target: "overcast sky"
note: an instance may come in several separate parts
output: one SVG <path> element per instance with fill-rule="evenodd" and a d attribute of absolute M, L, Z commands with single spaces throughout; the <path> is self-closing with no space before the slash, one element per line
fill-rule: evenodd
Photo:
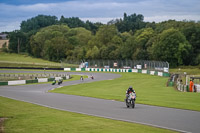
<path fill-rule="evenodd" d="M 53 16 L 54 15 L 58 17 L 59 20 L 62 15 L 65 17 L 78 17 L 83 20 L 89 20 L 93 22 L 99 22 L 106 23 L 110 20 L 123 17 L 124 11 L 129 15 L 135 13 L 144 15 L 144 21 L 153 22 L 151 21 L 159 22 L 171 19 L 180 20 L 189 20 L 200 21 L 200 0 L 0 0 L 0 32 L 5 31 L 12 31 L 20 28 L 20 23 L 24 20 L 34 17 L 40 14 Z"/>

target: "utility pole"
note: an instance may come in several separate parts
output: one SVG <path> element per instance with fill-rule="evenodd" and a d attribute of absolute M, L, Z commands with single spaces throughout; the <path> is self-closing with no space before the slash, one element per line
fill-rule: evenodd
<path fill-rule="evenodd" d="M 18 55 L 20 52 L 20 39 L 18 37 Z"/>

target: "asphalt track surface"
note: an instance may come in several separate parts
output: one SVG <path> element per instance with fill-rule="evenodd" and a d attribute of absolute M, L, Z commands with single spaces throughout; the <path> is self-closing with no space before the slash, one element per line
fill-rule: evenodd
<path fill-rule="evenodd" d="M 110 80 L 115 78 L 119 78 L 120 76 L 119 74 L 103 73 L 87 73 L 77 72 L 79 73 L 66 72 L 70 74 L 94 75 L 95 79 L 94 80 L 88 79 L 84 79 L 84 81 L 72 81 L 64 82 L 61 86 L 57 85 L 53 86 L 49 84 L 19 85 L 15 86 L 0 86 L 0 96 L 31 103 L 43 106 L 61 110 L 79 113 L 89 115 L 107 118 L 111 119 L 124 121 L 142 124 L 173 130 L 180 132 L 185 132 L 200 133 L 200 112 L 194 111 L 185 110 L 169 108 L 153 106 L 145 105 L 136 103 L 135 109 L 126 108 L 125 103 L 116 101 L 99 99 L 95 98 L 86 97 L 71 95 L 53 93 L 49 93 L 48 90 L 59 87 L 85 83 L 96 81 L 105 80 Z M 31 72 L 25 71 L 9 71 L 11 70 L 6 71 L 0 70 L 0 73 L 6 72 L 19 73 L 29 73 Z M 44 73 L 41 71 L 37 71 L 37 73 Z M 34 73 L 33 71 L 30 73 Z"/>

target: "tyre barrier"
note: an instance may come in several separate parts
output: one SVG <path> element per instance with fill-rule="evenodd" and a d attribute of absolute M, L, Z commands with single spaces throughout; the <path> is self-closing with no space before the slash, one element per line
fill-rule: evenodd
<path fill-rule="evenodd" d="M 64 68 L 64 71 L 88 71 L 103 72 L 127 72 L 140 73 L 153 75 L 165 77 L 169 77 L 170 75 L 170 73 L 164 72 L 154 71 L 150 70 L 136 69 L 122 69 L 108 68 L 110 69 L 106 68 Z"/>

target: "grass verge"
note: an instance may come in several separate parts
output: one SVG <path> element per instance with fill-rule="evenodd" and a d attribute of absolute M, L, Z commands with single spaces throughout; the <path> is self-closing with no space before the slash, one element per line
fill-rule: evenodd
<path fill-rule="evenodd" d="M 170 69 L 170 73 L 175 73 L 184 74 L 184 71 L 185 73 L 186 71 L 187 75 L 200 75 L 200 69 L 196 67 L 186 68 L 188 67 L 180 68 L 182 67 L 178 68 Z"/>
<path fill-rule="evenodd" d="M 117 79 L 104 81 L 101 81 L 76 85 L 59 88 L 56 89 L 50 92 L 69 94 L 73 95 L 77 95 L 107 99 L 120 101 L 124 101 L 125 96 L 125 92 L 128 87 L 131 86 L 136 90 L 137 95 L 137 99 L 136 103 L 137 103 L 160 106 L 167 107 L 185 109 L 191 110 L 200 111 L 200 103 L 199 105 L 200 97 L 200 93 L 179 92 L 172 87 L 166 87 L 166 85 L 168 78 L 137 73 L 119 73 L 123 76 L 122 77 Z"/>
<path fill-rule="evenodd" d="M 134 131 L 134 132 L 141 133 L 147 132 L 158 133 L 162 132 L 163 133 L 174 132 L 172 131 L 158 128 L 137 124 L 119 121 L 90 116 L 64 111 L 61 111 L 28 103 L 23 102 L 10 99 L 6 98 L 0 97 L 0 117 L 7 118 L 3 123 L 4 129 L 6 133 L 43 133 L 67 133 L 65 132 L 74 133 L 118 133 Z"/>

